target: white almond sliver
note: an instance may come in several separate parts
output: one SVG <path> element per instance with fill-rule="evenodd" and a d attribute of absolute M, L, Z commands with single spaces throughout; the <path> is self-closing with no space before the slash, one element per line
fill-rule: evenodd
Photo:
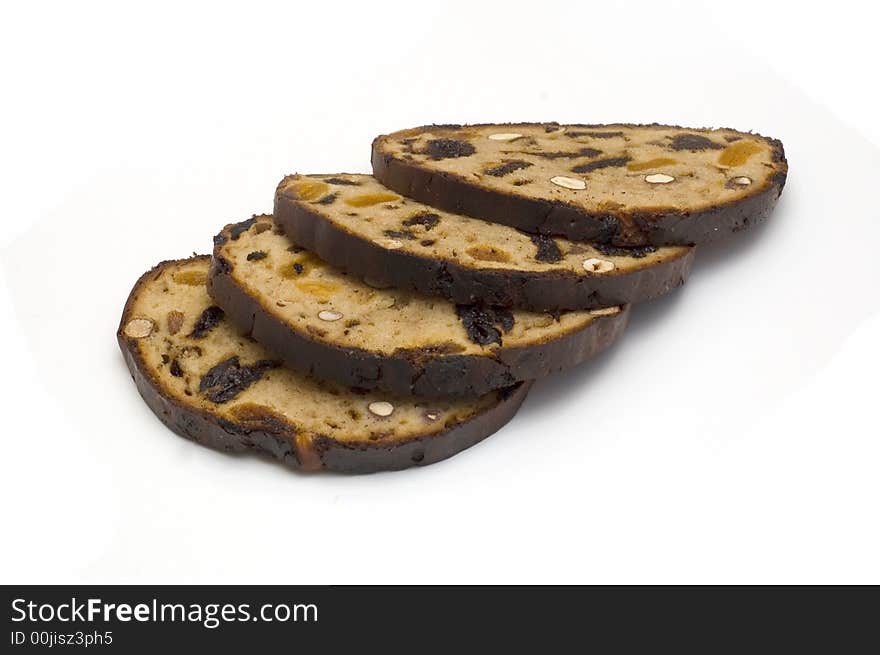
<path fill-rule="evenodd" d="M 586 188 L 586 182 L 580 179 L 561 176 L 556 176 L 550 179 L 550 182 L 561 187 L 574 190 L 582 190 Z"/>
<path fill-rule="evenodd" d="M 583 263 L 584 270 L 588 272 L 599 273 L 604 273 L 613 270 L 615 267 L 614 263 L 608 260 L 596 258 L 588 258 Z"/>
<path fill-rule="evenodd" d="M 124 328 L 124 334 L 129 337 L 138 339 L 148 337 L 153 331 L 156 325 L 149 319 L 141 318 L 137 318 L 129 321 Z"/>
<path fill-rule="evenodd" d="M 388 417 L 393 413 L 394 407 L 391 403 L 383 401 L 377 401 L 369 404 L 368 407 L 369 411 L 375 415 L 382 417 Z"/>
<path fill-rule="evenodd" d="M 519 138 L 523 136 L 522 134 L 518 133 L 496 133 L 488 135 L 488 139 L 496 141 L 511 141 Z"/>

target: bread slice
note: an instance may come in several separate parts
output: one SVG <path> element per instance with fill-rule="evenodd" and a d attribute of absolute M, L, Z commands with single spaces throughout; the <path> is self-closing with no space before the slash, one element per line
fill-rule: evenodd
<path fill-rule="evenodd" d="M 142 276 L 134 286 L 122 315 L 117 338 L 130 371 L 143 398 L 162 422 L 180 435 L 221 451 L 265 453 L 294 468 L 309 470 L 324 469 L 361 473 L 429 464 L 447 458 L 495 432 L 513 416 L 528 391 L 525 383 L 472 399 L 421 401 L 358 391 L 311 379 L 281 366 L 276 357 L 234 328 L 209 298 L 205 285 L 211 258 L 204 256 L 162 263 Z"/>
<path fill-rule="evenodd" d="M 644 301 L 662 295 L 683 283 L 690 270 L 694 249 L 688 246 L 623 248 L 575 242 L 543 235 L 529 235 L 513 228 L 439 210 L 398 195 L 368 175 L 337 174 L 333 175 L 290 175 L 279 184 L 275 198 L 275 221 L 293 240 L 338 268 L 389 285 L 445 297 L 459 304 L 480 303 L 539 311 L 586 309 Z"/>
<path fill-rule="evenodd" d="M 520 123 L 510 124 L 424 126 L 377 137 L 372 146 L 373 173 L 381 183 L 401 194 L 436 207 L 534 232 L 624 246 L 696 244 L 715 240 L 766 219 L 782 191 L 788 169 L 781 141 L 727 129 L 694 129 L 661 125 L 572 125 Z"/>
<path fill-rule="evenodd" d="M 225 228 L 215 239 L 214 257 L 208 284 L 209 293 L 230 318 L 255 339 L 284 358 L 293 368 L 349 386 L 373 389 L 391 393 L 428 396 L 477 395 L 527 379 L 535 379 L 583 361 L 611 343 L 623 330 L 628 318 L 628 305 L 556 315 L 456 304 L 404 290 L 378 288 L 333 268 L 273 229 L 272 216 L 260 216 Z"/>

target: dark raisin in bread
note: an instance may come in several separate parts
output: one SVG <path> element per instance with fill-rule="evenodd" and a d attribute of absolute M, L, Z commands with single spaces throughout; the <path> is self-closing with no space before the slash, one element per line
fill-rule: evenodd
<path fill-rule="evenodd" d="M 513 416 L 527 392 L 527 383 L 471 399 L 420 401 L 352 390 L 304 376 L 281 366 L 277 358 L 232 326 L 218 307 L 214 306 L 204 287 L 211 259 L 205 256 L 179 261 L 164 262 L 142 276 L 133 289 L 124 310 L 117 337 L 126 362 L 143 398 L 161 421 L 178 434 L 218 450 L 267 454 L 294 468 L 309 470 L 323 469 L 356 472 L 400 469 L 439 461 L 469 447 L 498 430 Z"/>
<path fill-rule="evenodd" d="M 424 126 L 377 137 L 372 146 L 373 173 L 385 186 L 413 199 L 448 210 L 534 232 L 625 246 L 695 244 L 718 239 L 763 220 L 770 213 L 784 186 L 788 167 L 780 141 L 729 129 L 694 129 L 660 125 L 562 125 L 552 123 Z"/>
<path fill-rule="evenodd" d="M 660 296 L 683 283 L 689 272 L 695 248 L 687 246 L 625 248 L 574 242 L 545 235 L 530 235 L 513 228 L 436 209 L 400 196 L 367 175 L 337 174 L 286 177 L 278 186 L 275 198 L 275 222 L 295 241 L 334 266 L 375 281 L 428 294 L 439 295 L 461 304 L 481 303 L 540 311 L 586 309 L 643 301 Z"/>
<path fill-rule="evenodd" d="M 477 395 L 527 379 L 538 378 L 582 362 L 611 343 L 623 331 L 628 317 L 628 305 L 553 315 L 470 305 L 455 305 L 449 301 L 404 290 L 381 288 L 335 269 L 273 229 L 271 216 L 260 216 L 225 228 L 215 239 L 214 257 L 208 284 L 209 293 L 232 321 L 298 370 L 349 386 L 376 389 L 391 393 L 436 396 L 463 394 Z"/>

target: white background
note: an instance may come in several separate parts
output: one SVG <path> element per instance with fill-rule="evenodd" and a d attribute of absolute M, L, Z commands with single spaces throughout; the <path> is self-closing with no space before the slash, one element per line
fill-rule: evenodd
<path fill-rule="evenodd" d="M 877 403 L 880 324 L 880 239 L 876 8 L 854 3 L 678 2 L 664 2 L 260 3 L 188 5 L 184 3 L 14 3 L 0 19 L 2 147 L 2 433 L 0 581 L 124 583 L 605 582 L 880 582 L 880 452 Z M 258 459 L 224 456 L 174 436 L 142 404 L 114 342 L 118 316 L 134 279 L 159 260 L 207 251 L 220 225 L 271 209 L 273 187 L 285 172 L 368 172 L 370 140 L 381 132 L 427 123 L 524 120 L 666 122 L 751 129 L 783 139 L 791 167 L 788 186 L 769 224 L 700 253 L 689 285 L 667 298 L 636 309 L 629 333 L 610 351 L 577 370 L 538 383 L 516 419 L 494 437 L 450 460 L 424 469 L 368 476 L 300 475 Z"/>

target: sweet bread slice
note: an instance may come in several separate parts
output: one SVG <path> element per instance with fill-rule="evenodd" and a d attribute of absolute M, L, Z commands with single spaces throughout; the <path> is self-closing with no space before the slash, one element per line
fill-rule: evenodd
<path fill-rule="evenodd" d="M 728 129 L 694 129 L 662 125 L 573 125 L 520 123 L 508 124 L 423 126 L 380 136 L 372 144 L 373 173 L 380 182 L 396 192 L 432 206 L 533 232 L 623 246 L 696 244 L 719 239 L 763 220 L 770 213 L 784 186 L 788 167 L 782 145 L 778 140 Z"/>
<path fill-rule="evenodd" d="M 332 175 L 292 175 L 283 179 L 276 190 L 274 220 L 288 236 L 329 263 L 348 272 L 390 285 L 448 298 L 457 304 L 481 303 L 539 311 L 586 309 L 644 301 L 666 293 L 686 281 L 693 258 L 694 248 L 687 246 L 624 248 L 573 242 L 544 235 L 530 235 L 513 228 L 436 209 L 400 196 L 367 175 L 338 174 Z"/>
<path fill-rule="evenodd" d="M 271 216 L 259 216 L 225 228 L 215 239 L 214 257 L 208 284 L 209 293 L 234 323 L 300 371 L 349 386 L 422 396 L 477 395 L 527 379 L 534 379 L 580 363 L 611 343 L 624 329 L 628 316 L 628 305 L 554 315 L 471 305 L 456 305 L 443 299 L 391 288 L 382 288 L 333 268 L 274 229 Z"/>
<path fill-rule="evenodd" d="M 398 469 L 437 462 L 471 446 L 499 429 L 513 416 L 527 393 L 527 383 L 469 399 L 420 401 L 355 390 L 311 379 L 281 366 L 277 358 L 232 326 L 204 288 L 211 258 L 205 256 L 179 261 L 163 262 L 137 280 L 125 307 L 116 338 L 143 399 L 164 424 L 180 435 L 221 451 L 253 452 L 271 456 L 292 467 L 307 470 L 326 469 L 357 473 Z"/>

